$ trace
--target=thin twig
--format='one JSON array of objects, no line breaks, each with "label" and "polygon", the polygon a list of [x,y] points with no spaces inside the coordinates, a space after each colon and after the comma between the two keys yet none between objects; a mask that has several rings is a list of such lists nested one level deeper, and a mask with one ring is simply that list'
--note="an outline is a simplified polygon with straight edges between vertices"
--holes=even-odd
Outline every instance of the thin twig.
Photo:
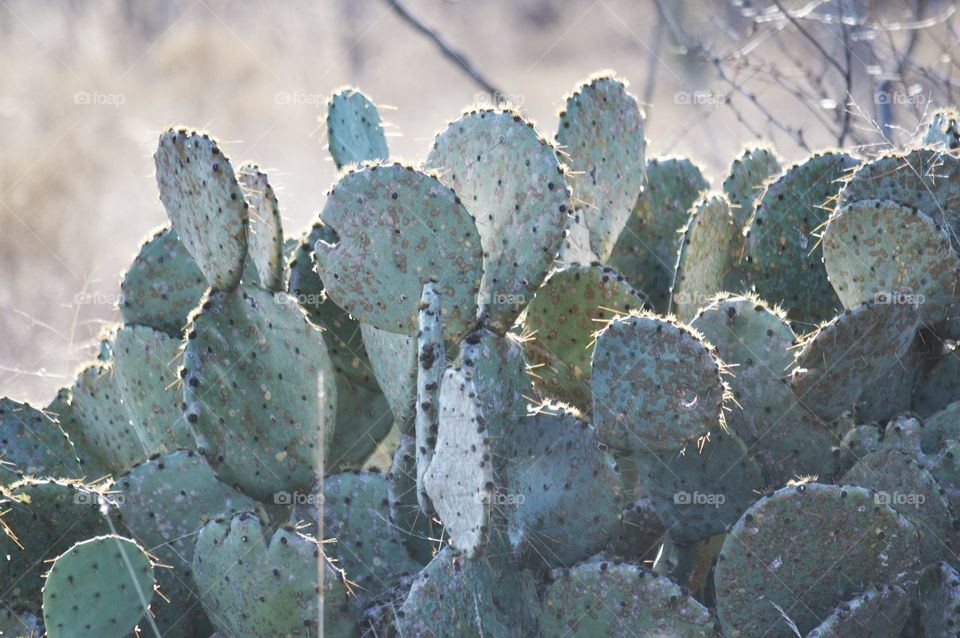
[{"label": "thin twig", "polygon": [[501,91],[467,60],[463,54],[455,50],[435,31],[410,12],[400,0],[385,0],[395,13],[411,26],[430,39],[445,56],[454,62],[465,72],[482,88],[492,96],[498,103],[502,101],[505,94]]}]

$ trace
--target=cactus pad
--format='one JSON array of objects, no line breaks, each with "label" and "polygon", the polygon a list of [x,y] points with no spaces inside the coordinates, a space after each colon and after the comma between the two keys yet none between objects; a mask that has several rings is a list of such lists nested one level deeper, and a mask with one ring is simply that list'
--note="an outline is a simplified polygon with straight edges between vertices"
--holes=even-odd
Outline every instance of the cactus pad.
[{"label": "cactus pad", "polygon": [[729,285],[736,276],[733,271],[740,253],[735,252],[737,233],[728,203],[724,197],[713,195],[695,205],[686,227],[683,231],[676,271],[672,286],[672,310],[681,321],[689,321],[718,293],[736,287]]},{"label": "cactus pad", "polygon": [[335,92],[327,102],[327,115],[326,120],[329,151],[338,169],[351,164],[374,160],[387,160],[389,152],[379,113],[375,105],[359,90],[350,87],[346,87]]},{"label": "cactus pad", "polygon": [[731,212],[738,232],[745,230],[754,211],[754,205],[765,189],[768,181],[780,175],[782,168],[781,162],[775,151],[763,146],[747,148],[735,158],[723,183],[723,190],[731,205]]},{"label": "cactus pad", "polygon": [[910,596],[899,586],[872,587],[856,597],[840,605],[814,629],[807,634],[805,638],[886,638],[890,636],[898,636],[910,616]]},{"label": "cactus pad", "polygon": [[653,638],[710,638],[716,635],[715,620],[710,611],[670,580],[632,564],[591,561],[563,570],[556,570],[544,596],[540,622],[542,637],[547,638],[605,636],[624,638],[635,636],[649,636]]},{"label": "cactus pad", "polygon": [[624,82],[610,75],[599,75],[580,85],[566,100],[556,135],[556,142],[572,170],[569,180],[577,206],[576,210],[582,217],[587,228],[591,251],[603,262],[609,257],[643,187],[646,141],[644,136],[643,115],[635,98],[627,92]]},{"label": "cactus pad", "polygon": [[[441,179],[452,187],[468,206],[476,221],[484,256],[480,306],[488,316],[488,326],[501,334],[510,328],[528,302],[531,294],[541,283],[562,246],[570,203],[570,193],[555,151],[520,114],[504,111],[482,110],[468,113],[452,123],[438,135],[426,161],[426,167],[440,171]],[[454,307],[445,297],[442,302],[447,320],[447,339],[452,340],[458,331],[450,329]]]},{"label": "cactus pad", "polygon": [[862,488],[811,483],[785,487],[754,504],[731,529],[724,542],[715,572],[717,611],[724,635],[794,636],[784,616],[793,620],[802,635],[815,628],[838,604],[850,599],[872,584],[882,582],[893,584],[919,566],[919,549],[914,526],[887,506],[876,503],[871,492]]},{"label": "cactus pad", "polygon": [[417,330],[417,308],[423,284],[435,277],[442,298],[449,338],[458,338],[475,320],[478,286],[482,272],[483,251],[475,223],[454,192],[441,184],[436,178],[400,164],[369,165],[346,174],[335,185],[321,214],[322,221],[338,234],[338,243],[316,242],[314,257],[327,294],[339,305],[360,321],[381,329],[414,336]]},{"label": "cactus pad", "polygon": [[960,574],[949,564],[944,561],[926,566],[921,572],[919,585],[920,589],[920,599],[923,603],[920,611],[925,636],[948,636],[955,633],[960,619]]},{"label": "cactus pad", "polygon": [[181,336],[189,314],[202,297],[206,287],[206,281],[203,274],[172,228],[164,226],[143,242],[134,261],[124,274],[120,286],[121,294],[119,306],[122,317],[125,323],[149,326],[175,337]]},{"label": "cactus pad", "polygon": [[642,309],[645,301],[618,272],[595,263],[589,266],[575,265],[563,267],[553,272],[535,294],[527,309],[523,330],[531,337],[524,341],[524,351],[531,364],[536,366],[534,379],[535,385],[542,394],[565,401],[582,410],[589,410],[591,401],[590,392],[591,360],[595,332],[603,327],[603,323],[619,315]]},{"label": "cactus pad", "polygon": [[417,390],[415,424],[416,495],[420,508],[425,515],[433,514],[433,507],[424,487],[424,478],[432,460],[439,426],[439,390],[446,364],[440,298],[432,281],[423,287],[419,312],[419,331],[417,339]]},{"label": "cactus pad", "polygon": [[255,165],[248,165],[241,166],[237,176],[249,207],[247,232],[248,250],[248,258],[256,269],[260,286],[271,291],[280,291],[284,283],[284,243],[280,210],[276,196],[266,174]]},{"label": "cactus pad", "polygon": [[2,447],[0,454],[0,484],[28,475],[51,476],[67,478],[80,478],[83,474],[73,443],[53,417],[31,405],[3,397],[0,401],[0,443]]},{"label": "cactus pad", "polygon": [[674,273],[677,253],[680,247],[680,233],[689,218],[689,210],[700,196],[710,188],[699,166],[684,158],[661,158],[648,160],[646,168],[646,186],[636,202],[633,213],[621,233],[607,264],[625,276],[637,290],[642,290],[648,296],[648,300],[658,312],[666,312],[670,302],[670,288]]},{"label": "cactus pad", "polygon": [[171,129],[160,135],[159,145],[154,157],[160,197],[172,224],[184,246],[191,255],[211,286],[223,290],[231,290],[239,285],[247,253],[247,231],[248,207],[231,165],[214,140],[205,134]]},{"label": "cactus pad", "polygon": [[364,346],[375,376],[389,404],[395,420],[405,428],[410,428],[415,411],[417,372],[417,338],[380,329],[368,324],[361,324],[361,332]]},{"label": "cactus pad", "polygon": [[43,616],[47,635],[51,638],[84,638],[90,636],[109,638],[123,638],[129,635],[148,611],[148,606],[154,594],[154,570],[151,560],[134,541],[115,535],[107,535],[80,542],[56,559],[47,576],[43,590]]},{"label": "cactus pad", "polygon": [[722,410],[725,391],[718,360],[700,338],[685,327],[654,316],[631,315],[612,320],[598,336],[594,350],[592,375],[593,421],[599,439],[614,447],[632,450],[670,450],[683,448],[687,442],[697,439],[723,420]]},{"label": "cactus pad", "polygon": [[194,432],[198,446],[220,479],[257,499],[270,501],[276,492],[308,489],[321,463],[321,442],[330,436],[336,409],[335,373],[319,332],[297,308],[277,301],[277,295],[258,288],[243,287],[231,293],[211,291],[192,318],[184,351],[182,371],[186,417]]},{"label": "cactus pad", "polygon": [[822,250],[814,234],[829,217],[845,176],[857,165],[857,160],[846,154],[838,152],[829,152],[816,155],[790,168],[767,188],[758,203],[747,234],[747,249],[757,293],[766,301],[788,307],[791,320],[817,324],[833,316],[840,304],[828,280],[822,261]]}]

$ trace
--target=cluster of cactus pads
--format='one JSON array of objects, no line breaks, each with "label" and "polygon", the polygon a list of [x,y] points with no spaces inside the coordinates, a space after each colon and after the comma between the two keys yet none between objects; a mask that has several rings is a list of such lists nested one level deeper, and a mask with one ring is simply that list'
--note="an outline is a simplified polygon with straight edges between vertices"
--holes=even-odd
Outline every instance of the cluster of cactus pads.
[{"label": "cluster of cactus pads", "polygon": [[960,623],[960,388],[960,174],[954,114],[940,113],[914,147],[869,158],[833,149],[786,167],[771,148],[756,146],[737,156],[715,191],[699,166],[684,158],[647,158],[642,111],[621,80],[607,74],[590,78],[566,98],[552,142],[511,108],[468,110],[439,133],[419,167],[392,161],[377,108],[356,89],[339,90],[326,105],[329,148],[340,173],[316,222],[295,239],[284,237],[280,204],[266,173],[250,164],[235,169],[211,136],[181,128],[163,132],[154,158],[160,198],[171,222],[148,237],[122,281],[121,324],[104,334],[100,355],[44,409],[2,399],[0,635],[119,638],[130,636],[273,638],[278,636],[521,637],[878,637],[955,635]]}]

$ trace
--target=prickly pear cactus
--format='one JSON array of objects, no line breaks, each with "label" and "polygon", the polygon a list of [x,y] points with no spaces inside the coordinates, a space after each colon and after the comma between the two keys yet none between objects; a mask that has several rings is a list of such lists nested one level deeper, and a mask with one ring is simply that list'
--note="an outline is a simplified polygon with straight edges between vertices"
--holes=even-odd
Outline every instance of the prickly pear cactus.
[{"label": "prickly pear cactus", "polygon": [[376,107],[369,98],[360,91],[351,87],[345,87],[335,92],[328,101],[326,118],[328,147],[338,169],[351,164],[374,160],[387,160],[389,153],[380,115]]},{"label": "prickly pear cactus", "polygon": [[129,635],[141,620],[150,624],[149,606],[154,594],[154,567],[151,560],[140,546],[133,541],[116,535],[107,535],[93,538],[76,544],[55,560],[46,578],[43,590],[43,613],[46,632],[52,638],[79,638],[93,635],[108,638],[123,638]]},{"label": "prickly pear cactus", "polygon": [[[452,187],[468,207],[476,222],[483,253],[483,270],[480,288],[480,305],[490,327],[501,334],[510,328],[544,278],[560,249],[570,208],[570,192],[556,152],[520,114],[510,111],[481,110],[466,113],[438,135],[426,160],[426,166],[439,172],[441,180]],[[449,319],[455,310],[450,302],[442,304]],[[457,331],[448,329],[447,339],[453,339]]]},{"label": "prickly pear cactus", "polygon": [[731,212],[737,230],[740,234],[745,230],[754,211],[754,204],[764,192],[767,182],[779,176],[782,170],[781,160],[773,149],[765,146],[745,148],[734,160],[723,183],[723,190],[729,200]]},{"label": "prickly pear cactus", "polygon": [[840,605],[814,629],[807,634],[805,638],[881,638],[898,635],[908,621],[910,609],[910,597],[901,587],[890,585],[882,585],[878,588],[872,587],[856,597]]},{"label": "prickly pear cactus", "polygon": [[440,384],[446,367],[441,304],[434,282],[429,282],[423,287],[419,311],[419,331],[417,341],[417,392],[415,414],[416,494],[420,509],[426,515],[431,515],[434,511],[424,485],[424,480],[432,460],[439,428],[439,396]]},{"label": "prickly pear cactus", "polygon": [[956,631],[955,628],[960,620],[960,575],[948,562],[939,562],[927,566],[920,573],[920,595],[923,602],[921,610],[921,617],[925,635],[948,635]]},{"label": "prickly pear cactus", "polygon": [[249,207],[247,232],[248,248],[248,258],[253,264],[258,276],[260,286],[271,291],[280,291],[284,283],[284,243],[280,211],[277,198],[266,174],[255,165],[247,164],[239,169],[237,177]]},{"label": "prickly pear cactus", "polygon": [[206,134],[170,129],[161,135],[155,156],[156,177],[161,199],[173,226],[186,249],[191,254],[210,285],[221,290],[231,290],[239,285],[247,253],[247,229],[248,207],[230,162],[213,139]]},{"label": "prickly pear cactus", "polygon": [[608,74],[601,74],[578,86],[566,100],[560,119],[555,141],[572,171],[569,181],[576,203],[575,210],[582,218],[587,231],[591,252],[604,262],[609,257],[643,187],[646,142],[643,126],[643,115],[635,98],[627,92],[625,81]]},{"label": "prickly pear cactus", "polygon": [[54,418],[45,412],[25,403],[20,403],[5,397],[0,399],[0,441],[3,445],[2,460],[0,464],[0,484],[14,481],[27,475],[50,476],[79,479],[82,475],[81,467],[73,443]]}]

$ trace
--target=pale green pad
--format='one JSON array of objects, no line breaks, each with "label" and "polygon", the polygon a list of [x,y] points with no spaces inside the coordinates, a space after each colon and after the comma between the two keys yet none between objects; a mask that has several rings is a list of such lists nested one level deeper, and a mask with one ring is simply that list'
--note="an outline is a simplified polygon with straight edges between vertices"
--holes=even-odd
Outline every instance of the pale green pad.
[{"label": "pale green pad", "polygon": [[326,120],[329,151],[338,169],[350,164],[374,160],[387,160],[389,152],[379,113],[375,105],[360,91],[351,87],[345,87],[335,92],[327,102],[327,113]]},{"label": "pale green pad", "polygon": [[738,232],[745,230],[754,211],[754,205],[764,191],[768,181],[780,175],[782,168],[780,159],[773,149],[762,146],[747,148],[735,158],[723,183],[723,189],[731,205],[731,211]]},{"label": "pale green pad", "polygon": [[247,253],[247,229],[248,207],[231,165],[214,140],[205,134],[171,129],[160,135],[158,148],[154,156],[157,183],[161,199],[173,227],[211,286],[221,290],[233,290],[240,282]]},{"label": "pale green pad", "polygon": [[380,329],[365,323],[360,325],[363,344],[375,377],[392,411],[395,422],[407,429],[413,425],[412,418],[415,412],[417,373],[417,338]]},{"label": "pale green pad", "polygon": [[3,396],[0,400],[0,466],[0,485],[26,475],[66,478],[81,478],[82,472],[73,443],[54,417],[26,403],[21,403]]},{"label": "pale green pad", "polygon": [[261,287],[273,291],[281,290],[284,283],[284,243],[281,217],[277,198],[266,174],[255,165],[246,164],[238,172],[238,179],[249,207],[247,232],[248,248],[248,258],[255,267]]},{"label": "pale green pad", "polygon": [[419,313],[419,331],[417,339],[417,360],[415,433],[416,495],[422,514],[431,515],[435,512],[424,487],[424,479],[432,459],[439,427],[439,390],[446,364],[440,299],[433,282],[427,282],[422,291]]},{"label": "pale green pad", "polygon": [[[534,127],[514,112],[482,110],[468,113],[452,123],[437,137],[425,163],[427,167],[440,171],[440,178],[452,187],[463,200],[476,220],[483,251],[483,270],[480,305],[488,316],[488,325],[501,334],[510,328],[544,278],[561,248],[570,204],[570,193],[555,151],[539,134]],[[453,340],[451,326],[452,305],[444,298],[443,306],[448,317],[447,340]]]}]

